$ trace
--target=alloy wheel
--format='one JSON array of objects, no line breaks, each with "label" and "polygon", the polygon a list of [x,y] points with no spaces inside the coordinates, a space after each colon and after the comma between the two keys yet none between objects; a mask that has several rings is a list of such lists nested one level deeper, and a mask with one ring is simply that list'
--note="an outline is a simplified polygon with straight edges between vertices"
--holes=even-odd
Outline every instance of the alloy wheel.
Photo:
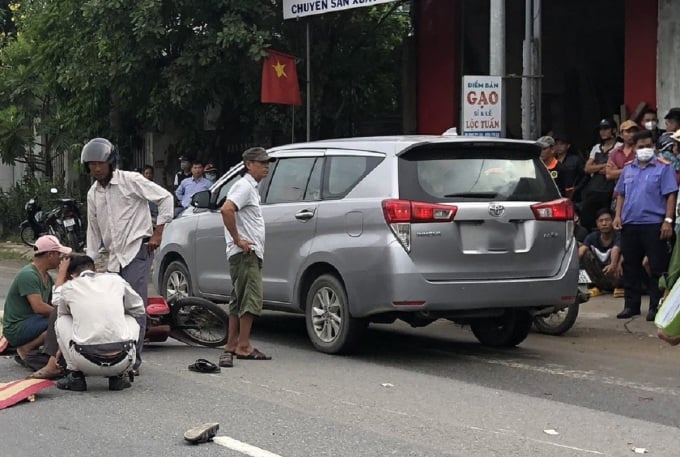
[{"label": "alloy wheel", "polygon": [[325,343],[329,343],[335,340],[340,332],[342,324],[342,315],[340,299],[333,289],[329,287],[322,287],[317,292],[314,297],[312,305],[312,322],[314,331],[318,338]]}]

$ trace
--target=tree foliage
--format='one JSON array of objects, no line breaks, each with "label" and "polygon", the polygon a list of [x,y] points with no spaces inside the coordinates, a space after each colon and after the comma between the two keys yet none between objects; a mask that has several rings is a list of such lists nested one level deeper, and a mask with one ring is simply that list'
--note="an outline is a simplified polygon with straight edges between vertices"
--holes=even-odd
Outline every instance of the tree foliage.
[{"label": "tree foliage", "polygon": [[[0,49],[0,156],[5,163],[34,162],[33,169],[49,172],[50,158],[76,148],[88,137],[105,136],[118,143],[124,153],[139,146],[145,131],[171,135],[177,151],[220,151],[229,144],[271,140],[278,132],[291,131],[290,108],[259,103],[261,60],[268,47],[305,57],[305,21],[282,21],[281,0],[135,0],[24,0],[11,4],[0,0],[0,11],[12,11],[11,31]],[[408,29],[408,16],[391,4],[308,18],[312,39],[312,83],[313,137],[354,135],[383,115],[398,112],[401,74],[400,48]],[[207,107],[216,107],[218,114],[215,130],[204,130],[204,118]],[[299,137],[304,123],[303,110],[297,110],[295,127]],[[306,61],[297,66],[303,92]],[[6,16],[0,15],[0,25],[9,23]]]}]

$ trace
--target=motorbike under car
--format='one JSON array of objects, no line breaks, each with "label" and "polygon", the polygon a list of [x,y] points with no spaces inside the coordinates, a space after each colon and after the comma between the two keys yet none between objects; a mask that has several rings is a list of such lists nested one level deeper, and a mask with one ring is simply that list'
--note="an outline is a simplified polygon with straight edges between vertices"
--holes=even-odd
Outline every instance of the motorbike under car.
[{"label": "motorbike under car", "polygon": [[153,296],[148,298],[147,313],[147,325],[145,337],[146,342],[164,342],[170,337],[190,345],[200,345],[210,347],[218,347],[226,345],[228,334],[228,323],[229,317],[225,308],[208,300],[198,297],[187,297],[171,299],[169,303],[162,296]]},{"label": "motorbike under car", "polygon": [[562,335],[573,327],[579,312],[580,304],[587,302],[591,298],[587,287],[591,280],[585,270],[580,270],[576,298],[574,302],[564,307],[554,307],[551,312],[549,308],[545,313],[534,315],[533,324],[536,330],[540,333],[551,335]]}]

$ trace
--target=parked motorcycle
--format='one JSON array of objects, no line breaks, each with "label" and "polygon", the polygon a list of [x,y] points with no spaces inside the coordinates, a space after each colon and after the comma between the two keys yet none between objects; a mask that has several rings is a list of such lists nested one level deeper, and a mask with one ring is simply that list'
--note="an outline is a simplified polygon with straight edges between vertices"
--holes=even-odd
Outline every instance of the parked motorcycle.
[{"label": "parked motorcycle", "polygon": [[148,298],[147,313],[147,328],[144,341],[153,342],[164,342],[170,337],[190,345],[200,345],[210,347],[218,347],[226,345],[228,334],[228,323],[229,317],[225,308],[208,300],[198,297],[188,297],[171,299],[169,303],[162,296],[153,296]]},{"label": "parked motorcycle", "polygon": [[580,304],[587,302],[591,298],[587,287],[590,282],[588,275],[584,270],[580,270],[578,288],[575,302],[563,308],[556,309],[549,313],[534,316],[533,325],[539,333],[551,335],[561,335],[571,329],[575,322],[579,312]]},{"label": "parked motorcycle", "polygon": [[[85,228],[80,214],[79,205],[75,199],[62,197],[54,200],[57,205],[47,213],[43,212],[39,204],[35,198],[30,199],[24,207],[28,218],[20,224],[20,235],[23,242],[32,247],[39,236],[50,234],[56,236],[62,244],[70,247],[75,251],[83,251],[85,244]],[[56,195],[59,191],[55,188],[51,188],[51,193]]]}]

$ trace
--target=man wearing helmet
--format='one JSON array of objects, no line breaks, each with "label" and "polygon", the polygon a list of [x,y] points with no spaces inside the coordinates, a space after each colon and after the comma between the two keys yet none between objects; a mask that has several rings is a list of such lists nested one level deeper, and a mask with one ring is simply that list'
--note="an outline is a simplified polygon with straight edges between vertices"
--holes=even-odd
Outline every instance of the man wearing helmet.
[{"label": "man wearing helmet", "polygon": [[[88,222],[86,254],[95,260],[99,254],[99,248],[102,242],[109,252],[108,271],[120,274],[143,299],[147,303],[147,283],[151,265],[153,251],[160,245],[164,226],[173,219],[173,197],[168,191],[139,173],[116,169],[117,161],[117,150],[111,142],[103,138],[96,138],[89,141],[83,148],[81,155],[81,161],[93,178],[94,182],[88,192],[87,199]],[[136,318],[141,328],[136,350],[136,361],[133,367],[136,371],[141,363],[141,354],[146,322],[146,314]],[[153,229],[149,208],[149,202],[156,204],[158,208],[157,225]]]}]

